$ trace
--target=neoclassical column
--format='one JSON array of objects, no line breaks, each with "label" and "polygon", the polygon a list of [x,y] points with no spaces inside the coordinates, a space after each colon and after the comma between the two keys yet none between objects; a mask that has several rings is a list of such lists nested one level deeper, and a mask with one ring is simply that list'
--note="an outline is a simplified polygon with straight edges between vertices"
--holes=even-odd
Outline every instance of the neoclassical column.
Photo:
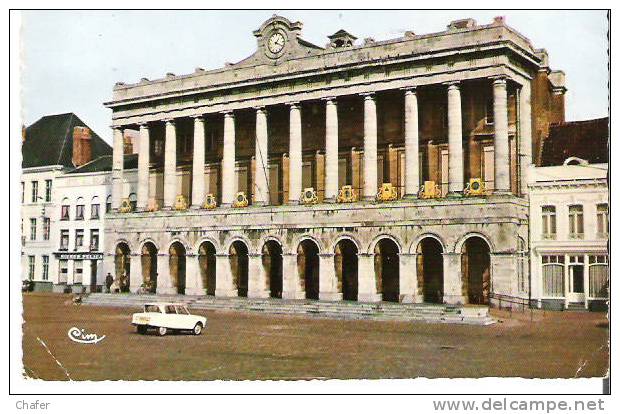
[{"label": "neoclassical column", "polygon": [[520,188],[522,194],[528,194],[529,172],[532,162],[532,130],[531,107],[531,89],[529,80],[526,79],[519,92],[519,142],[520,164]]},{"label": "neoclassical column", "polygon": [[224,123],[223,156],[221,164],[221,183],[222,187],[221,194],[221,204],[224,206],[231,206],[233,201],[237,186],[236,187],[235,158],[235,119],[233,111],[224,112]]},{"label": "neoclassical column", "polygon": [[343,296],[338,287],[338,282],[335,270],[334,255],[333,253],[324,253],[319,255],[319,299],[329,301],[342,301]]},{"label": "neoclassical column", "polygon": [[283,286],[282,299],[305,299],[305,289],[299,273],[298,262],[298,255],[295,253],[283,253],[282,257],[283,263],[283,267],[282,271],[283,277]]},{"label": "neoclassical column", "polygon": [[289,204],[297,204],[300,198],[302,189],[302,133],[301,112],[299,103],[295,102],[290,104],[290,120],[289,143],[289,190],[288,194],[289,198]]},{"label": "neoclassical column", "polygon": [[170,209],[174,206],[177,190],[176,146],[176,127],[173,119],[167,119],[165,122],[165,127],[164,178],[164,208]]},{"label": "neoclassical column", "polygon": [[254,205],[269,205],[269,178],[268,155],[268,136],[267,115],[266,108],[260,107],[256,109],[256,131],[255,154],[255,184]]},{"label": "neoclassical column", "polygon": [[498,77],[493,82],[493,87],[494,103],[493,107],[494,115],[494,147],[495,164],[494,166],[495,174],[494,193],[509,193],[511,188],[510,183],[510,160],[509,151],[508,128],[507,95],[506,79],[503,77]]},{"label": "neoclassical column", "polygon": [[141,263],[141,254],[130,254],[130,272],[129,289],[131,293],[135,293],[139,291],[141,286],[143,282],[142,268]]},{"label": "neoclassical column", "polygon": [[234,297],[238,296],[238,291],[237,286],[234,285],[233,281],[233,277],[231,269],[230,256],[227,254],[222,254],[218,253],[216,256],[216,284],[215,297]]},{"label": "neoclassical column", "polygon": [[464,188],[463,160],[462,127],[461,100],[460,88],[458,82],[453,82],[448,85],[448,144],[449,158],[448,162],[449,174],[449,194],[453,196],[458,196],[462,194]]},{"label": "neoclassical column", "polygon": [[139,133],[139,143],[138,166],[138,182],[137,205],[138,211],[144,211],[147,209],[149,197],[149,178],[150,156],[150,135],[148,123],[141,123]]},{"label": "neoclassical column", "polygon": [[461,253],[446,252],[448,253],[442,253],[443,259],[443,276],[444,280],[443,293],[443,302],[449,304],[464,304],[465,300],[462,293],[462,284]]},{"label": "neoclassical column", "polygon": [[270,292],[267,286],[267,277],[262,261],[262,255],[259,253],[248,253],[248,298],[267,298],[270,296]]},{"label": "neoclassical column", "polygon": [[157,281],[156,294],[176,294],[177,292],[176,288],[173,286],[170,271],[170,264],[169,262],[170,258],[169,254],[159,253],[157,260]]},{"label": "neoclassical column", "polygon": [[378,189],[377,182],[377,119],[375,94],[364,94],[364,151],[363,156],[364,162],[363,166],[364,174],[363,199],[367,200],[374,200]]},{"label": "neoclassical column", "polygon": [[411,198],[417,196],[419,189],[419,135],[418,112],[418,103],[416,87],[405,89],[405,182],[405,197]]},{"label": "neoclassical column", "polygon": [[374,259],[376,255],[365,253],[358,253],[358,302],[380,302],[383,296],[377,291],[377,284]]},{"label": "neoclassical column", "polygon": [[338,118],[336,98],[326,98],[326,133],[325,156],[325,181],[324,202],[335,202],[338,194]]},{"label": "neoclassical column", "polygon": [[205,193],[205,121],[203,115],[194,116],[194,131],[193,152],[192,175],[192,194],[191,207],[195,209],[201,207],[204,201]]},{"label": "neoclassical column", "polygon": [[123,197],[123,166],[124,154],[123,131],[122,127],[118,126],[113,126],[113,148],[112,183],[112,208],[115,212],[120,208],[121,200]]}]

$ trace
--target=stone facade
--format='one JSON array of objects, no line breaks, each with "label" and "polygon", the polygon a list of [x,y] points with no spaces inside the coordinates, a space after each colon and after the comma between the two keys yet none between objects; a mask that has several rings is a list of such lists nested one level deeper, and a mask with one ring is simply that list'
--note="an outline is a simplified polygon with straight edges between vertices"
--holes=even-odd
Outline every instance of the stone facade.
[{"label": "stone facade", "polygon": [[[498,18],[490,25],[476,25],[472,20],[451,23],[445,32],[426,35],[407,34],[399,39],[354,45],[355,37],[343,31],[334,34],[324,49],[300,38],[302,24],[275,15],[254,32],[258,50],[245,60],[210,72],[198,68],[194,74],[116,85],[111,103],[114,137],[112,181],[112,213],[106,216],[105,269],[128,281],[130,291],[147,288],[162,293],[228,296],[340,299],[365,301],[392,300],[407,302],[488,303],[498,296],[515,297],[518,260],[528,242],[528,175],[536,147],[532,129],[554,117],[537,117],[540,111],[558,111],[558,105],[537,106],[552,84],[537,80],[546,65],[546,54]],[[139,131],[138,170],[123,170],[123,143],[127,130]],[[378,198],[377,191],[384,183],[396,197]],[[210,194],[218,205],[205,205]],[[305,202],[301,193],[310,187],[309,195]]]}]

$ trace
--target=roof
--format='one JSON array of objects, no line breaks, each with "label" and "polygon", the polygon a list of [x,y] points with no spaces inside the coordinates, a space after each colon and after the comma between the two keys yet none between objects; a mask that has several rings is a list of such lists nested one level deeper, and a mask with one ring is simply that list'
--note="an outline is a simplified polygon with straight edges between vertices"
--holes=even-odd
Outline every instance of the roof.
[{"label": "roof", "polygon": [[[112,171],[112,155],[105,155],[95,159],[90,162],[83,165],[68,172],[68,174],[91,173],[97,172]],[[128,155],[124,155],[124,164],[123,168],[126,170],[131,169],[136,169],[138,165],[138,154],[130,154]]]},{"label": "roof", "polygon": [[[61,165],[67,167],[74,167],[72,162],[73,150],[73,129],[77,126],[88,127],[75,113],[63,113],[65,114],[49,115],[45,116],[26,128],[26,138],[22,145],[22,168]],[[112,153],[111,147],[91,129],[92,157],[94,159],[103,155],[108,155]]]},{"label": "roof", "polygon": [[576,157],[585,160],[590,164],[603,163],[608,163],[609,159],[608,149],[609,133],[609,119],[606,117],[597,119],[559,123],[560,124],[551,124],[548,137],[543,141],[541,158],[539,166],[547,166],[562,165],[567,158]]}]

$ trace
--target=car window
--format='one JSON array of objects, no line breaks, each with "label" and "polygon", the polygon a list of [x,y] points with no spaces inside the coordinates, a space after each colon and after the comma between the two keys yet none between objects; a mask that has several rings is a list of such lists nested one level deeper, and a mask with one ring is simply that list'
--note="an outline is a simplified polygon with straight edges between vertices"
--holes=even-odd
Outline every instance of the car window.
[{"label": "car window", "polygon": [[176,312],[174,306],[169,305],[165,307],[165,313],[168,314],[175,314]]},{"label": "car window", "polygon": [[154,305],[145,305],[145,312],[150,313],[159,313],[160,311],[158,306]]},{"label": "car window", "polygon": [[189,311],[188,311],[187,307],[183,306],[178,306],[177,309],[177,313],[182,314],[189,315]]}]

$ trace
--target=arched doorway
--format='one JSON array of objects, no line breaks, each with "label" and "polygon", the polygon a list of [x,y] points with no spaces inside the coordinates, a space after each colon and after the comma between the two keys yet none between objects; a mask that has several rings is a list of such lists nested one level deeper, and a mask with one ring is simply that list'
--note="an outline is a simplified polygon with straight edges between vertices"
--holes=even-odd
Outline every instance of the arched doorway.
[{"label": "arched doorway", "polygon": [[141,255],[141,264],[143,285],[144,289],[150,293],[156,293],[157,283],[157,256],[158,252],[156,246],[151,242],[147,242],[142,246]]},{"label": "arched doorway", "polygon": [[421,286],[424,302],[437,303],[442,303],[443,301],[443,251],[442,245],[435,239],[431,237],[425,237],[419,244],[417,250],[418,255],[417,260],[418,286]]},{"label": "arched doorway", "polygon": [[297,263],[299,276],[304,286],[305,294],[306,299],[319,299],[319,251],[318,247],[314,241],[308,239],[303,241],[298,245],[297,252]]},{"label": "arched doorway", "polygon": [[130,248],[126,243],[122,242],[116,246],[115,253],[115,279],[118,283],[121,292],[129,292],[130,280]]},{"label": "arched doorway", "polygon": [[480,237],[473,236],[467,239],[463,245],[462,250],[462,282],[463,296],[465,296],[470,304],[489,304],[490,280],[490,248],[486,241]]},{"label": "arched doorway", "polygon": [[375,259],[375,272],[377,292],[382,294],[382,301],[399,302],[399,249],[397,244],[392,240],[387,238],[383,238],[376,244],[374,249]]},{"label": "arched doorway", "polygon": [[279,243],[270,239],[263,245],[262,252],[262,262],[268,284],[269,284],[270,297],[278,298],[282,298],[283,281],[282,266],[282,249]]},{"label": "arched doorway", "polygon": [[202,285],[207,295],[215,295],[216,283],[216,250],[214,246],[211,242],[205,241],[200,245],[198,253],[198,258],[201,280],[202,278]]},{"label": "arched doorway", "polygon": [[343,300],[357,301],[358,293],[358,249],[354,242],[347,239],[343,239],[336,244],[334,261],[336,274],[338,279],[338,283],[343,296]]},{"label": "arched doorway", "polygon": [[241,241],[236,241],[230,246],[229,253],[229,257],[231,269],[231,273],[233,278],[233,285],[238,289],[238,296],[247,297],[248,291],[248,247]]},{"label": "arched doorway", "polygon": [[186,248],[179,242],[175,242],[170,246],[169,253],[169,266],[172,285],[176,288],[178,294],[185,294],[186,282]]}]

